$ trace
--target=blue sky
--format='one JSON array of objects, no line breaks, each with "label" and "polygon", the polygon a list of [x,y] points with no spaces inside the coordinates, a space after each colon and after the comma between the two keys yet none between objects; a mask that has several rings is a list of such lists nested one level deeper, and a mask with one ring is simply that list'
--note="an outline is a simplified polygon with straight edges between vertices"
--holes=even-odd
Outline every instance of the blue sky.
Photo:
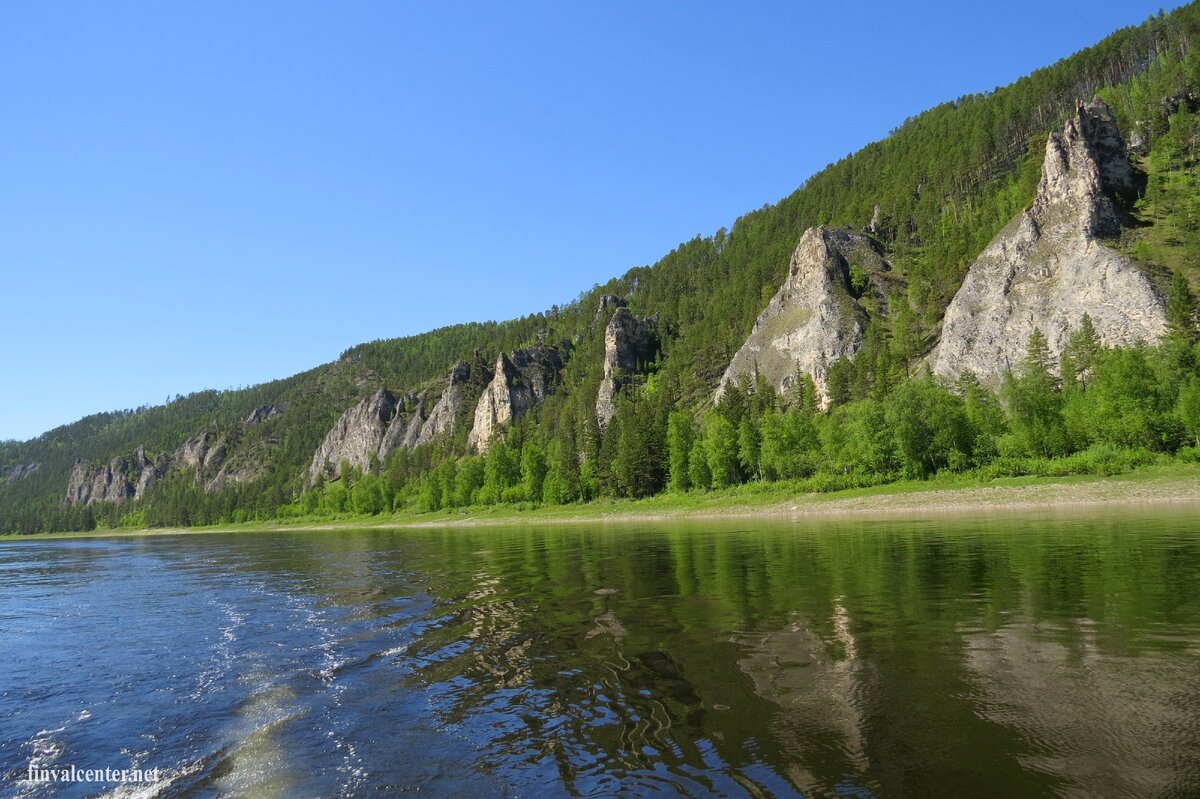
[{"label": "blue sky", "polygon": [[89,413],[159,403],[178,392],[256,384],[327,362],[351,345],[470,320],[503,319],[543,310],[634,266],[652,263],[680,242],[731,224],[738,215],[782,198],[824,165],[860,148],[932,104],[1008,83],[1158,11],[1160,2],[1093,0],[975,3],[515,2],[200,3],[6,3],[0,6],[0,291],[4,324],[0,355],[0,438],[25,439]]}]

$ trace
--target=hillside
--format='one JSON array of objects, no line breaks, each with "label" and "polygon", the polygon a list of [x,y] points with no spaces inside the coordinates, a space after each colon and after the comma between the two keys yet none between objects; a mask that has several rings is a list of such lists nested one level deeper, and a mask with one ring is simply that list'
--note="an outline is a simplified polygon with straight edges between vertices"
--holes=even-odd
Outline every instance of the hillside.
[{"label": "hillside", "polygon": [[[92,528],[98,524],[195,524],[288,514],[418,510],[486,502],[568,502],[602,495],[637,496],[763,479],[810,479],[815,485],[869,483],[951,469],[1038,470],[1037,458],[1076,457],[1085,469],[1099,446],[1113,463],[1179,453],[1192,441],[1190,386],[1196,385],[1195,308],[1187,285],[1200,285],[1200,240],[1196,113],[1200,104],[1200,3],[1113,34],[1098,44],[993,92],[958,98],[907,120],[887,138],[825,168],[780,202],[744,215],[728,229],[684,243],[652,266],[640,266],[557,307],[516,320],[452,326],[416,336],[357,345],[331,364],[246,390],[195,393],[162,406],[90,416],[26,442],[0,442],[0,533]],[[1108,103],[1136,188],[1112,199],[1115,227],[1096,231],[1096,241],[1131,264],[1163,299],[1166,334],[1160,347],[1106,348],[1109,338],[1080,336],[1067,319],[1043,351],[1025,339],[1048,320],[1037,318],[1012,346],[1029,359],[1010,358],[1016,379],[998,374],[994,385],[943,385],[921,377],[964,280],[990,244],[1042,196],[1048,136],[1057,135],[1096,95]],[[844,261],[845,282],[836,302],[852,304],[858,339],[789,379],[762,381],[752,358],[713,408],[714,391],[794,268],[793,250],[814,229],[853,231],[887,268]],[[426,426],[440,406],[437,435],[404,437]],[[356,408],[361,422],[337,427]],[[949,426],[920,428],[927,416]]]}]

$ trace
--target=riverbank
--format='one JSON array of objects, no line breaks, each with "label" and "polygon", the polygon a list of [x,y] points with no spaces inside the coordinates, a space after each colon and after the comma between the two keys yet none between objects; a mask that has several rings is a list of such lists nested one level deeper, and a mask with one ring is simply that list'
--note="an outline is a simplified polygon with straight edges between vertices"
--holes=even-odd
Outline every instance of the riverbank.
[{"label": "riverbank", "polygon": [[592,523],[626,523],[745,518],[797,519],[811,517],[877,516],[986,513],[1062,509],[1101,511],[1106,508],[1164,505],[1196,505],[1200,514],[1200,465],[1194,464],[1149,465],[1117,476],[1031,477],[977,480],[912,481],[819,494],[799,494],[785,484],[749,485],[723,492],[657,496],[641,500],[601,500],[581,505],[551,506],[487,506],[420,514],[294,518],[240,524],[171,529],[104,529],[83,533],[56,533],[0,536],[0,540],[127,535],[148,535],[275,530],[329,530],[351,528],[410,528]]}]

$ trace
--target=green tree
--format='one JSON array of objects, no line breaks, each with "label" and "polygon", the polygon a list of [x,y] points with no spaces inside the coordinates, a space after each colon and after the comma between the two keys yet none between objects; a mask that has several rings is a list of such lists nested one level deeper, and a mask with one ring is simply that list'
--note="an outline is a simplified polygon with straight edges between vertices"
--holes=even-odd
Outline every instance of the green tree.
[{"label": "green tree", "polygon": [[940,386],[930,377],[902,383],[888,398],[886,410],[887,420],[892,429],[903,468],[909,475],[918,477],[930,474],[948,466],[961,468],[967,466],[971,453],[971,430],[963,400]]},{"label": "green tree", "polygon": [[581,490],[578,458],[573,445],[573,440],[570,435],[552,440],[547,449],[547,463],[548,469],[543,487],[543,498],[545,502],[558,505],[569,503],[581,498]]},{"label": "green tree", "polygon": [[688,472],[690,487],[705,490],[712,488],[712,477],[708,462],[708,456],[703,437],[697,436],[693,442],[688,461]]},{"label": "green tree", "polygon": [[534,441],[526,441],[522,449],[521,460],[521,481],[526,497],[532,502],[542,502],[543,486],[548,471],[546,457],[541,448]]},{"label": "green tree", "polygon": [[739,424],[737,433],[738,439],[738,461],[743,474],[755,478],[761,478],[760,464],[761,450],[761,442],[759,430],[750,416],[746,414]]},{"label": "green tree", "polygon": [[686,491],[691,485],[689,474],[689,457],[694,441],[694,436],[691,418],[684,413],[676,411],[669,415],[667,441],[669,465],[669,476],[668,483],[670,490],[678,492]]},{"label": "green tree", "polygon": [[384,509],[384,498],[380,479],[375,475],[368,474],[362,477],[352,488],[350,494],[351,503],[354,513],[361,515],[375,515],[381,513]]},{"label": "green tree", "polygon": [[478,501],[478,494],[484,483],[485,477],[485,466],[484,459],[476,456],[467,456],[460,460],[455,477],[453,495],[453,505],[463,507],[471,505]]},{"label": "green tree", "polygon": [[505,493],[520,481],[520,467],[513,457],[503,437],[497,437],[490,445],[484,459],[484,483],[480,490],[480,500],[486,504],[496,504],[504,501]]},{"label": "green tree", "polygon": [[737,432],[730,420],[720,413],[710,413],[705,419],[703,426],[703,441],[713,488],[720,488],[736,484],[742,480],[738,460],[738,447]]},{"label": "green tree", "polygon": [[1018,376],[1009,375],[1005,380],[1004,393],[1008,405],[1012,428],[1022,449],[1028,454],[1049,457],[1065,454],[1069,448],[1066,426],[1062,413],[1062,397],[1049,370],[1050,356],[1046,338],[1036,327],[1029,339],[1027,353]]},{"label": "green tree", "polygon": [[1180,389],[1175,411],[1187,434],[1192,440],[1197,448],[1200,448],[1200,378],[1194,377]]}]

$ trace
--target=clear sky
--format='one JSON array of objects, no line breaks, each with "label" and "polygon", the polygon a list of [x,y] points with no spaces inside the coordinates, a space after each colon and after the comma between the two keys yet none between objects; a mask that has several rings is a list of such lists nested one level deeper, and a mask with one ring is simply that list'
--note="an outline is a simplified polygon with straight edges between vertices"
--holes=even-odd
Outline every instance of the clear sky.
[{"label": "clear sky", "polygon": [[177,393],[258,383],[327,362],[351,345],[470,320],[503,319],[543,310],[632,267],[654,262],[680,242],[730,225],[737,216],[791,193],[806,177],[939,102],[1005,84],[1157,12],[1160,0],[1009,0],[1005,2],[520,2],[40,2],[17,0],[0,6],[0,438],[28,438],[92,412],[156,404]]}]

